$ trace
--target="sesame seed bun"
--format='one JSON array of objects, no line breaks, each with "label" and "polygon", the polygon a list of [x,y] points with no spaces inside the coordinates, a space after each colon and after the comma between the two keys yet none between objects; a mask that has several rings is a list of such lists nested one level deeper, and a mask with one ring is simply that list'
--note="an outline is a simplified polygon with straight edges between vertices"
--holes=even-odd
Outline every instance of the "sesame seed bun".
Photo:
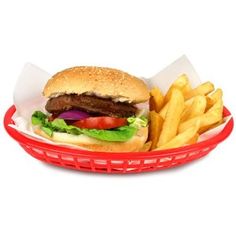
[{"label": "sesame seed bun", "polygon": [[110,98],[115,101],[127,102],[135,104],[147,101],[149,98],[149,92],[147,87],[145,83],[141,80],[136,77],[131,75],[127,73],[116,69],[102,67],[81,66],[75,67],[64,70],[54,75],[47,83],[43,91],[43,95],[49,98],[59,96],[65,94],[81,94],[94,95],[105,98]]},{"label": "sesame seed bun", "polygon": [[51,138],[40,129],[36,129],[34,132],[39,135],[58,143],[67,143],[72,144],[87,150],[105,152],[135,152],[141,150],[141,149],[146,141],[148,136],[148,127],[143,127],[137,131],[136,135],[134,136],[129,140],[125,142],[111,142],[99,140],[92,138],[82,134],[80,135],[75,135],[64,133],[57,132],[53,132],[53,136]]}]

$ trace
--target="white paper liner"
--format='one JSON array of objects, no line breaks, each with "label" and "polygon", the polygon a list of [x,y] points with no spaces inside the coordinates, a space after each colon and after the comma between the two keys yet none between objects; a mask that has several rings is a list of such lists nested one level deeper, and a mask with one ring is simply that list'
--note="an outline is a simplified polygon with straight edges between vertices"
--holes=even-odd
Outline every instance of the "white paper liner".
[{"label": "white paper liner", "polygon": [[200,78],[196,72],[192,65],[188,59],[184,54],[183,56],[179,58],[171,64],[158,73],[152,77],[146,80],[149,86],[149,88],[151,88],[155,86],[159,87],[161,91],[165,94],[171,85],[177,78],[179,76],[182,74],[186,74],[188,76],[189,80],[190,83],[193,88],[201,84],[201,82]]},{"label": "white paper liner", "polygon": [[[31,114],[36,110],[46,111],[45,110],[46,99],[42,96],[42,92],[45,85],[51,75],[33,64],[27,63],[24,67],[17,81],[14,92],[14,104],[16,107],[16,111],[12,118],[16,125],[9,125],[14,128],[23,134],[44,142],[59,146],[77,148],[81,149],[81,148],[71,144],[57,143],[53,142],[34,133],[31,124]],[[201,84],[201,81],[195,70],[190,62],[186,56],[182,56],[153,77],[144,79],[150,88],[156,86],[160,88],[163,93],[166,93],[169,87],[179,75],[184,74],[188,76],[190,83],[193,88]],[[216,135],[223,130],[225,126],[230,119],[230,117],[226,117],[224,123],[213,129],[206,132],[199,137],[198,142],[208,139]]]},{"label": "white paper liner", "polygon": [[[58,146],[74,148],[78,149],[78,147],[77,145],[62,143],[58,142],[56,143],[50,140],[38,135],[33,132],[33,130],[32,126],[28,120],[18,114],[17,110],[12,117],[13,120],[15,124],[9,124],[9,126],[15,129],[21,133],[22,134],[29,137],[39,141],[51,144]],[[88,150],[88,149],[80,147],[79,148],[79,149]]]},{"label": "white paper liner", "polygon": [[44,111],[44,106],[47,100],[43,97],[42,92],[45,85],[48,80],[51,76],[51,75],[33,64],[27,63],[23,68],[15,86],[13,98],[14,98],[14,104],[18,113],[18,116],[20,116],[28,120],[31,116],[34,110],[40,110]]}]

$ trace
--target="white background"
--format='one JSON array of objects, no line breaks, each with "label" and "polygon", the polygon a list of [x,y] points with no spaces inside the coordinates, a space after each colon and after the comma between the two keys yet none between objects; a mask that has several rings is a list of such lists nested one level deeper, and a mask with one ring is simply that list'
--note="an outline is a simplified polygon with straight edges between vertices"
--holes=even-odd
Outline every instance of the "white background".
[{"label": "white background", "polygon": [[[15,82],[25,62],[31,62],[52,73],[70,66],[79,65],[99,65],[119,68],[138,76],[151,76],[183,54],[187,55],[204,81],[211,80],[217,86],[223,88],[225,104],[235,113],[236,43],[235,26],[236,18],[234,1],[167,1],[42,1],[15,1],[9,0],[0,2],[0,64],[1,86],[0,115],[2,120],[6,110],[12,103],[12,94]],[[79,235],[182,235],[236,235],[235,221],[236,217],[236,195],[235,190],[236,170],[235,134],[205,158],[183,167],[165,171],[139,175],[117,176],[83,173],[61,169],[46,165],[30,157],[6,134],[1,124],[0,189],[0,236]]]}]

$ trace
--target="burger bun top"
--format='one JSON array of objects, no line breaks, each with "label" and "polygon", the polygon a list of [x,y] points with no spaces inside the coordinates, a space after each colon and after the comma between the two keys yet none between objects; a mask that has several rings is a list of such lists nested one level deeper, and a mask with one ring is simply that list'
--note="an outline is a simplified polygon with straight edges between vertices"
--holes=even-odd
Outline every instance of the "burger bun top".
[{"label": "burger bun top", "polygon": [[126,102],[135,104],[144,102],[149,99],[149,92],[146,84],[140,79],[125,72],[115,69],[102,67],[82,66],[66,69],[54,75],[47,83],[43,91],[43,95],[49,98],[59,96],[65,94],[79,94],[93,95],[104,98],[109,98],[113,100],[113,101]]}]

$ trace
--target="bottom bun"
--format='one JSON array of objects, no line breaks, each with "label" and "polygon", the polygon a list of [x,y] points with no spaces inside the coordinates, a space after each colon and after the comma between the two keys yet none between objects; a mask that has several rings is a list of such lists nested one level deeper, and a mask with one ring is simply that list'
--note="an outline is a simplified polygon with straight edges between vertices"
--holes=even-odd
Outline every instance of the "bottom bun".
[{"label": "bottom bun", "polygon": [[148,127],[145,127],[138,130],[135,136],[134,136],[129,140],[125,142],[114,142],[104,141],[93,138],[87,136],[82,134],[80,135],[74,135],[65,133],[55,132],[54,132],[52,137],[50,137],[41,130],[39,129],[34,130],[35,133],[54,142],[71,144],[76,145],[82,148],[82,149],[86,149],[95,151],[110,152],[135,152],[140,150],[143,146],[147,139],[148,135]]}]

